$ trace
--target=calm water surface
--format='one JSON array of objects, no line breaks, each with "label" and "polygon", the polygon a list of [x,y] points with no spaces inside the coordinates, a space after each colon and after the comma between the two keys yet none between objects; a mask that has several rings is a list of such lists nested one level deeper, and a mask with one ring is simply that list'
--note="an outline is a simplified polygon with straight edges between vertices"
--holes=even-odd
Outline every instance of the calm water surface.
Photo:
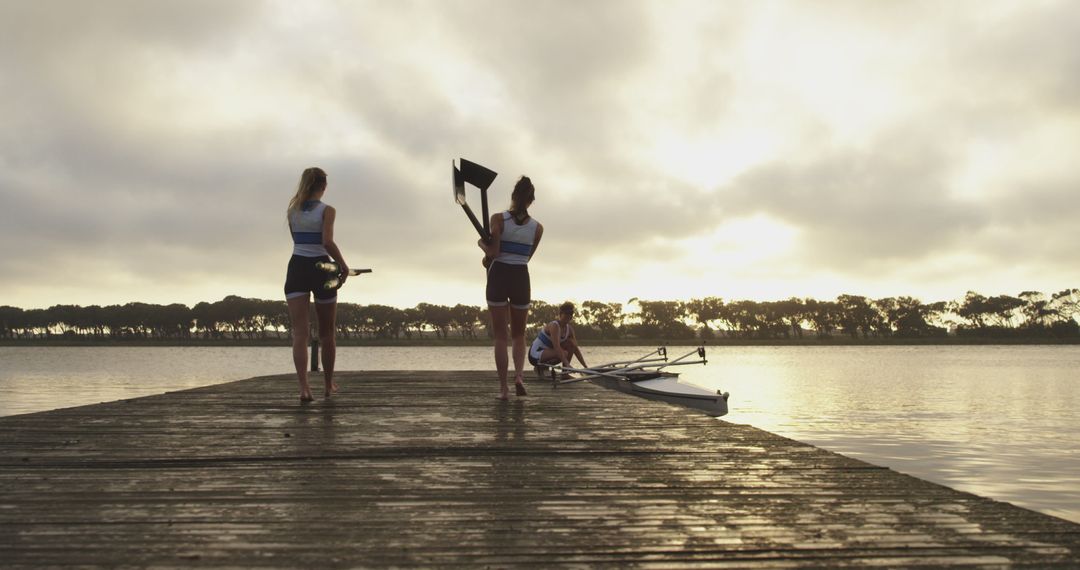
[{"label": "calm water surface", "polygon": [[[1080,522],[1080,346],[952,346],[948,347],[746,347],[712,348],[708,366],[682,368],[684,381],[729,391],[731,413],[723,420],[749,424],[805,442],[953,487]],[[289,373],[291,368],[290,348],[0,347],[0,415],[13,415],[159,393],[263,375]],[[346,347],[339,349],[338,367],[343,370],[415,369],[485,369],[491,367],[491,350],[479,347]],[[587,351],[590,362],[597,363],[649,351],[631,347],[602,347]]]}]

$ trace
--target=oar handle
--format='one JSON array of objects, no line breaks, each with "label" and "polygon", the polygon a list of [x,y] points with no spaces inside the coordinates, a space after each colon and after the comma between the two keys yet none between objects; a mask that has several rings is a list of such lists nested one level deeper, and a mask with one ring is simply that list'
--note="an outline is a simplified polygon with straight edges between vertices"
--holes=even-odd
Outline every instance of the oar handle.
[{"label": "oar handle", "polygon": [[492,236],[486,227],[486,225],[482,225],[479,219],[475,215],[468,204],[461,204],[462,209],[464,210],[472,224],[478,233],[481,239],[482,239],[486,242],[490,242]]}]

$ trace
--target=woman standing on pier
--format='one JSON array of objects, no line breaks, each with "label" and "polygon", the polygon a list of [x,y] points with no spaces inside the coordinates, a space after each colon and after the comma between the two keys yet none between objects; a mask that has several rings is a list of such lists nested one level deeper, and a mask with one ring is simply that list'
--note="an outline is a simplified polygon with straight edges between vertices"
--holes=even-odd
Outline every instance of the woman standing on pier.
[{"label": "woman standing on pier", "polygon": [[512,195],[510,208],[505,212],[494,214],[490,221],[492,239],[488,242],[481,240],[477,243],[485,253],[485,258],[492,260],[488,268],[486,291],[494,335],[494,355],[500,383],[500,400],[509,399],[508,379],[507,326],[509,322],[515,372],[515,387],[517,396],[526,395],[523,377],[525,354],[525,329],[531,298],[531,284],[527,265],[537,248],[543,233],[543,226],[530,216],[527,209],[534,202],[535,190],[530,178],[522,176],[515,185]]},{"label": "woman standing on pier", "polygon": [[288,204],[287,217],[294,245],[293,254],[289,262],[284,290],[292,326],[293,358],[299,382],[301,404],[314,400],[308,380],[309,305],[310,295],[314,295],[324,374],[325,396],[329,397],[338,390],[333,378],[336,351],[335,328],[337,291],[323,287],[327,274],[316,267],[316,263],[333,259],[339,265],[341,283],[347,278],[349,269],[332,235],[336,213],[334,208],[320,201],[327,187],[327,175],[321,168],[311,167],[303,171],[295,194]]}]

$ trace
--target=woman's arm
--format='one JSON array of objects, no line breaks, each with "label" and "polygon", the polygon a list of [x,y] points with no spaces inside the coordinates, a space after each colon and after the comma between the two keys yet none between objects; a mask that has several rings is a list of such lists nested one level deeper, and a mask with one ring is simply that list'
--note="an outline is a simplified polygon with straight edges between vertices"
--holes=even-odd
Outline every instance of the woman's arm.
[{"label": "woman's arm", "polygon": [[543,226],[538,221],[537,225],[537,229],[533,245],[532,252],[530,253],[529,260],[534,255],[540,243],[541,238],[543,234]]},{"label": "woman's arm", "polygon": [[559,359],[564,366],[570,366],[570,357],[566,356],[566,351],[564,350],[560,341],[561,337],[561,327],[557,321],[547,324],[549,338],[553,339],[552,343]]},{"label": "woman's arm", "polygon": [[337,263],[342,274],[340,278],[343,285],[348,275],[349,268],[333,238],[333,229],[336,216],[336,211],[332,206],[327,206],[323,214],[323,229],[322,242],[328,253]]},{"label": "woman's arm", "polygon": [[573,348],[573,356],[576,356],[578,360],[582,365],[583,368],[589,368],[585,361],[581,352],[580,347],[576,338],[576,331],[574,327],[568,324],[569,332],[568,340],[570,340]]},{"label": "woman's arm", "polygon": [[504,229],[502,215],[501,213],[492,215],[490,221],[491,240],[487,243],[482,239],[478,240],[478,245],[485,253],[485,258],[494,259],[500,254],[500,245],[501,235]]}]

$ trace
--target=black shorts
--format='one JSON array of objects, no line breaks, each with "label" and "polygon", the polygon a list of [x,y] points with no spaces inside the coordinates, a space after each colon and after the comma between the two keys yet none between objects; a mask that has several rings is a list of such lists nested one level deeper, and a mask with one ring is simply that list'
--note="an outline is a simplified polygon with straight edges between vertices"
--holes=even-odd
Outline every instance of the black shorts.
[{"label": "black shorts", "polygon": [[531,301],[531,284],[527,265],[512,265],[495,261],[490,265],[487,276],[486,297],[489,306],[494,307],[510,305],[514,309],[528,309]]},{"label": "black shorts", "polygon": [[287,274],[284,289],[286,299],[302,297],[306,298],[309,293],[313,293],[317,303],[331,303],[336,301],[337,295],[337,289],[324,289],[324,283],[333,276],[317,268],[316,263],[330,260],[329,256],[311,257],[294,255],[289,259]]}]

